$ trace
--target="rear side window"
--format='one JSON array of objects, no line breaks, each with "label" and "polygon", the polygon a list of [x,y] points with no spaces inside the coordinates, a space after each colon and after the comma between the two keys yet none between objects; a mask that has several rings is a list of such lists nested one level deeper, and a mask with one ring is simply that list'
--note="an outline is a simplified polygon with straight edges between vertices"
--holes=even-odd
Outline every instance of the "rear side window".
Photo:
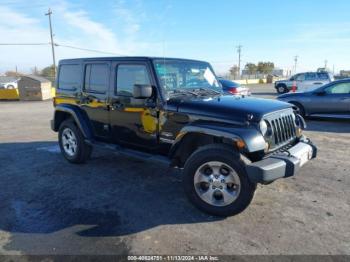
[{"label": "rear side window", "polygon": [[85,80],[84,89],[86,92],[99,93],[106,93],[106,92],[108,88],[109,72],[109,68],[107,64],[87,64],[85,68]]},{"label": "rear side window", "polygon": [[78,65],[61,65],[60,67],[58,81],[58,87],[59,89],[72,90],[79,88],[80,84],[80,66]]},{"label": "rear side window", "polygon": [[317,73],[317,76],[319,80],[329,80],[328,74],[326,73]]},{"label": "rear side window", "polygon": [[305,80],[312,81],[317,80],[317,77],[315,73],[306,73],[305,76]]},{"label": "rear side window", "polygon": [[132,96],[133,92],[133,89],[135,84],[144,85],[150,85],[151,83],[146,65],[119,65],[117,68],[117,95],[124,96]]}]

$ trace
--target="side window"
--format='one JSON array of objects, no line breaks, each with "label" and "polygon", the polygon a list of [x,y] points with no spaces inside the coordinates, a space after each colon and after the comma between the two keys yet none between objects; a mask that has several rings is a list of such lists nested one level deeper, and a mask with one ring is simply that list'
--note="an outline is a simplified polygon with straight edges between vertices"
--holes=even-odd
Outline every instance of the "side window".
[{"label": "side window", "polygon": [[59,70],[58,83],[58,88],[61,89],[70,90],[74,90],[80,87],[80,73],[81,73],[79,65],[61,65]]},{"label": "side window", "polygon": [[84,90],[87,92],[98,93],[102,93],[100,94],[106,93],[107,89],[108,89],[109,75],[109,68],[107,64],[87,64],[85,68],[85,78]]},{"label": "side window", "polygon": [[328,94],[350,94],[350,83],[337,83],[339,84],[335,84],[325,89],[325,92]]},{"label": "side window", "polygon": [[318,80],[329,80],[329,78],[327,73],[317,73],[317,76]]},{"label": "side window", "polygon": [[133,92],[133,89],[135,84],[146,85],[150,85],[151,83],[148,71],[146,65],[131,65],[122,64],[117,67],[117,79],[116,94],[122,96],[132,96]]},{"label": "side window", "polygon": [[299,81],[304,81],[305,79],[305,74],[300,74],[296,76],[296,80]]},{"label": "side window", "polygon": [[315,73],[306,73],[305,76],[305,80],[309,81],[313,81],[317,80],[316,75]]}]

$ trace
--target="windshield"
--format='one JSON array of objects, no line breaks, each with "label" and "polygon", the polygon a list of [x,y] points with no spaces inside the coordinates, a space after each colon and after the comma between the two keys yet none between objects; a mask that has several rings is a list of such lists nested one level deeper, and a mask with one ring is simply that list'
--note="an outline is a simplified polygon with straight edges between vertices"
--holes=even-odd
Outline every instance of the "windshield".
[{"label": "windshield", "polygon": [[161,86],[168,94],[174,92],[183,91],[187,91],[199,89],[205,89],[212,90],[217,92],[221,92],[221,87],[216,77],[209,64],[204,62],[183,60],[178,60],[160,59],[154,61],[156,72],[158,78]]}]

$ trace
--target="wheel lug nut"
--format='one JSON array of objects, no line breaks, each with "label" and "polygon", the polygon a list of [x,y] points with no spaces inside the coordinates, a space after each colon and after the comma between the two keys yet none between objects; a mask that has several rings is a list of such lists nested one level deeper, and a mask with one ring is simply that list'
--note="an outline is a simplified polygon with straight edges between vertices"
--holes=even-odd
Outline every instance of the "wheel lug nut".
[{"label": "wheel lug nut", "polygon": [[223,188],[221,185],[220,187],[221,191]]},{"label": "wheel lug nut", "polygon": [[214,180],[210,179],[209,182],[212,183],[213,181]]},{"label": "wheel lug nut", "polygon": [[225,183],[225,180],[223,179],[222,178],[221,183]]}]

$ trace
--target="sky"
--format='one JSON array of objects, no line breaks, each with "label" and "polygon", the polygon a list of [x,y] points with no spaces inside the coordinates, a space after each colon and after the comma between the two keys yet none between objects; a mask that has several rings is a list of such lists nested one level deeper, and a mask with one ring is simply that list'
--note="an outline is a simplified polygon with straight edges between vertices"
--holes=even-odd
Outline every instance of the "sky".
[{"label": "sky", "polygon": [[[48,18],[45,14],[50,7],[52,10],[52,21],[55,43],[59,45],[55,48],[57,60],[67,58],[127,55],[160,56],[199,59],[209,61],[218,73],[224,73],[233,65],[238,63],[237,45],[242,45],[242,66],[249,62],[272,61],[277,67],[287,70],[293,70],[294,58],[298,54],[297,71],[315,70],[324,66],[326,59],[329,68],[338,71],[342,69],[350,69],[350,20],[349,16],[350,0],[336,0],[332,1],[320,0],[283,0],[246,1],[228,0],[105,0],[101,1],[36,0],[0,0],[0,73],[17,68],[23,72],[28,72],[34,67],[42,68],[52,64]],[[4,43],[41,43],[44,45],[30,46],[5,46]],[[101,53],[64,47],[68,46],[101,51],[106,53]]]}]

